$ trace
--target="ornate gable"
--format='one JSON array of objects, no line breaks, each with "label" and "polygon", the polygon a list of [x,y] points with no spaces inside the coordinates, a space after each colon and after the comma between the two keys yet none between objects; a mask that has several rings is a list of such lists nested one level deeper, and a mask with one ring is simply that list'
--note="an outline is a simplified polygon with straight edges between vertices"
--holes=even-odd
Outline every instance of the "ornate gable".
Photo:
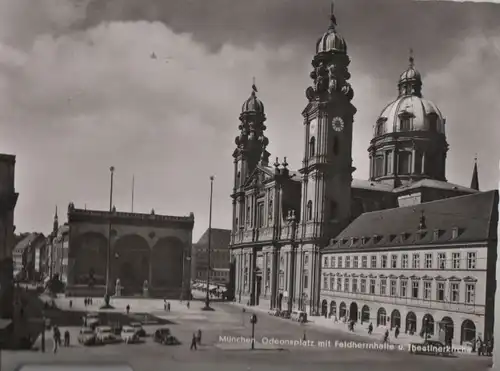
[{"label": "ornate gable", "polygon": [[260,165],[259,164],[254,170],[248,177],[245,181],[244,186],[245,188],[259,186],[264,184],[273,179],[274,175],[272,171],[269,169]]}]

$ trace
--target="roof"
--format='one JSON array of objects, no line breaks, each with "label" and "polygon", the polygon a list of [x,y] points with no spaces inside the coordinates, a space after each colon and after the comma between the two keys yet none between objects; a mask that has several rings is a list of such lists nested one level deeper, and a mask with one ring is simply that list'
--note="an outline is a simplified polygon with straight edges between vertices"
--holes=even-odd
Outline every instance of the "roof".
[{"label": "roof", "polygon": [[444,181],[437,180],[433,179],[423,179],[416,182],[411,183],[411,184],[399,187],[393,190],[396,192],[401,192],[412,189],[425,188],[432,188],[437,189],[457,191],[473,193],[477,193],[478,191],[470,188],[455,184]]},{"label": "roof", "polygon": [[18,253],[22,252],[41,235],[43,238],[43,235],[39,233],[33,232],[34,233],[30,233],[17,243],[13,251]]},{"label": "roof", "polygon": [[[211,228],[211,248],[229,248],[231,230],[225,229]],[[195,243],[196,248],[202,248],[208,245],[208,237],[210,229],[209,227],[200,238],[196,244]]]},{"label": "roof", "polygon": [[[496,226],[498,222],[498,191],[483,192],[410,206],[365,213],[357,218],[332,241],[326,250],[332,250],[352,248],[364,248],[397,247],[413,245],[443,244],[450,243],[481,242],[496,238]],[[418,228],[423,220],[425,225],[423,229]]]},{"label": "roof", "polygon": [[379,182],[367,180],[357,179],[353,179],[351,184],[352,188],[370,190],[372,191],[391,192],[393,191],[393,187],[391,185]]}]

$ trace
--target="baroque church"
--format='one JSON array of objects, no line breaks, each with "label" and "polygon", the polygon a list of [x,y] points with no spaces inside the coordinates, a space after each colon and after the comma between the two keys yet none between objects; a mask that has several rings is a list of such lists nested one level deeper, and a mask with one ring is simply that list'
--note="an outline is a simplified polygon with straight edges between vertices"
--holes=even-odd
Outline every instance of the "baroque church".
[{"label": "baroque church", "polygon": [[422,79],[410,54],[408,67],[400,76],[397,86],[397,97],[382,110],[374,125],[373,138],[369,143],[370,173],[367,179],[353,179],[352,146],[356,109],[352,103],[354,88],[350,85],[349,58],[345,39],[338,33],[336,20],[332,10],[330,27],[317,41],[310,75],[313,85],[306,89],[307,105],[302,112],[304,132],[303,162],[297,169],[287,163],[286,157],[270,162],[264,105],[258,98],[255,85],[250,97],[243,103],[240,116],[239,134],[235,139],[234,161],[233,212],[230,248],[234,271],[235,300],[252,305],[260,305],[273,309],[306,311],[310,315],[322,314],[320,301],[322,260],[323,251],[357,218],[369,212],[393,209],[478,193],[479,189],[477,168],[475,164],[470,188],[447,182],[445,174],[448,145],[445,132],[446,121],[436,104],[422,97]]}]

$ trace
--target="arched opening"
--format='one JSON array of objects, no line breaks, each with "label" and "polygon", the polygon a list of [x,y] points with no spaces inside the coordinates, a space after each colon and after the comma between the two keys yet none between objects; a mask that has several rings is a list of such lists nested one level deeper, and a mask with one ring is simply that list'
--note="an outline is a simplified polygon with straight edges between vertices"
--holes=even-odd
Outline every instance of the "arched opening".
[{"label": "arched opening", "polygon": [[312,202],[310,199],[307,203],[307,220],[312,220],[313,214]]},{"label": "arched opening", "polygon": [[444,332],[445,345],[446,344],[450,346],[454,337],[454,324],[453,320],[449,317],[445,315],[440,322],[440,326],[439,327],[441,332]]},{"label": "arched opening", "polygon": [[386,326],[387,322],[387,313],[385,309],[386,308],[379,308],[378,312],[377,313],[377,326]]},{"label": "arched opening", "polygon": [[417,318],[415,313],[411,311],[407,313],[405,324],[405,333],[409,333],[412,334],[416,332]]},{"label": "arched opening", "polygon": [[357,322],[358,318],[358,306],[356,302],[352,302],[350,305],[349,314],[349,319],[352,321]]},{"label": "arched opening", "polygon": [[401,328],[401,315],[399,311],[400,310],[394,309],[391,314],[391,329],[394,328],[398,327]]},{"label": "arched opening", "polygon": [[365,322],[369,322],[370,320],[370,308],[366,305],[365,304],[362,308],[361,313],[361,323]]},{"label": "arched opening", "polygon": [[377,121],[375,135],[378,136],[380,136],[384,134],[384,121],[379,121],[378,123]]},{"label": "arched opening", "polygon": [[172,288],[181,289],[184,282],[183,275],[189,272],[188,256],[184,256],[184,245],[181,240],[175,237],[166,237],[158,240],[152,250],[152,280],[155,287]]},{"label": "arched opening", "polygon": [[466,319],[468,320],[464,320],[461,326],[461,345],[465,342],[471,342],[475,340],[476,336],[476,327],[473,321]]},{"label": "arched opening", "polygon": [[326,317],[328,313],[327,314],[328,310],[328,303],[326,299],[325,298],[322,302],[321,309],[321,315]]},{"label": "arched opening", "polygon": [[339,318],[341,319],[345,317],[347,313],[346,306],[347,305],[343,302],[341,302],[339,306]]},{"label": "arched opening", "polygon": [[429,338],[429,337],[434,335],[434,319],[432,315],[428,314],[427,314],[423,316],[422,321],[422,326],[421,330],[420,335],[421,336],[425,338]]},{"label": "arched opening", "polygon": [[330,303],[330,316],[336,316],[337,312],[336,314],[336,302],[332,300]]},{"label": "arched opening", "polygon": [[315,137],[311,137],[309,144],[309,151],[310,157],[314,157],[315,155]]},{"label": "arched opening", "polygon": [[89,232],[81,235],[76,238],[75,243],[71,246],[69,254],[73,258],[75,262],[72,275],[74,284],[94,286],[95,285],[105,285],[106,277],[106,273],[108,241],[106,237],[99,233]]},{"label": "arched opening", "polygon": [[138,235],[127,235],[118,239],[114,245],[112,257],[113,261],[110,277],[112,277],[111,283],[112,287],[118,278],[119,279],[124,295],[142,293],[145,282],[149,280],[151,252],[147,241],[142,237]]}]

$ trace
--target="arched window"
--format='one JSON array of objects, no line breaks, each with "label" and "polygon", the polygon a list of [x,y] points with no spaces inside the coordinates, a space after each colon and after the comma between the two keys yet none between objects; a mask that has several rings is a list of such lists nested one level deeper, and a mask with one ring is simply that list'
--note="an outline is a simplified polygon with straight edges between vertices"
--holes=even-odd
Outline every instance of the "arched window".
[{"label": "arched window", "polygon": [[406,175],[411,173],[411,153],[409,152],[403,151],[405,152],[400,152],[398,156],[398,173],[401,175]]},{"label": "arched window", "polygon": [[310,199],[307,204],[307,220],[312,220],[313,214],[312,202]]},{"label": "arched window", "polygon": [[411,131],[411,121],[410,117],[406,116],[404,116],[400,118],[400,131],[403,132]]},{"label": "arched window", "polygon": [[380,177],[384,175],[384,159],[383,155],[377,155],[374,159],[374,177]]},{"label": "arched window", "polygon": [[339,152],[339,141],[337,136],[334,136],[333,141],[333,152],[335,156],[337,156]]},{"label": "arched window", "polygon": [[384,122],[378,122],[376,125],[376,136],[380,136],[384,134],[385,129],[384,124]]},{"label": "arched window", "polygon": [[309,153],[310,157],[314,157],[315,155],[315,137],[311,137],[309,144]]}]

